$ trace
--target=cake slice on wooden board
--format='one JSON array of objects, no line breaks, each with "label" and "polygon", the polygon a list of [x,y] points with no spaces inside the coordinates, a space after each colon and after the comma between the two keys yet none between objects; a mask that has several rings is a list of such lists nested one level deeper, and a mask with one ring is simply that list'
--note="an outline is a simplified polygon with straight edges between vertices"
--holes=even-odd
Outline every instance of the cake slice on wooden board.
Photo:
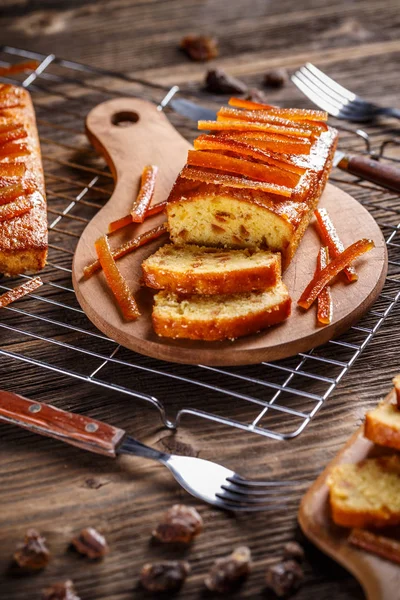
[{"label": "cake slice on wooden board", "polygon": [[[309,154],[291,155],[269,151],[263,144],[263,129],[271,124],[243,121],[225,121],[210,123],[209,128],[225,127],[222,131],[208,135],[200,135],[194,143],[196,151],[189,151],[188,164],[181,172],[170,194],[167,209],[167,216],[171,240],[176,244],[193,243],[201,245],[236,248],[255,247],[281,252],[283,269],[288,266],[309,223],[328,179],[337,142],[337,131],[323,123],[314,127],[307,120],[291,122],[292,127],[282,127],[282,138],[297,130],[309,135]],[[256,118],[273,119],[267,115],[271,107],[254,112]],[[271,185],[271,191],[262,191],[260,181]],[[256,132],[245,129],[257,127],[261,130]],[[248,136],[238,141],[238,135]],[[293,182],[293,175],[297,175],[297,183]],[[264,133],[267,140],[269,134]]]},{"label": "cake slice on wooden board", "polygon": [[[28,91],[20,87],[5,84],[0,87],[0,208],[9,206],[10,208],[28,204],[28,210],[23,214],[0,222],[0,273],[13,276],[27,271],[36,273],[45,266],[48,246],[47,233],[47,218],[44,179],[39,142],[32,102]],[[15,174],[11,176],[1,174],[7,169],[6,164],[15,169]]]},{"label": "cake slice on wooden board", "polygon": [[354,528],[383,527],[390,525],[400,524],[400,458],[397,454],[375,458],[368,458],[358,463],[336,465],[331,471],[327,481],[330,491],[330,503],[333,521],[338,525]]},{"label": "cake slice on wooden board", "polygon": [[157,289],[163,289],[183,294],[228,294],[267,289],[277,284],[281,274],[281,260],[279,254],[260,250],[253,251],[248,249],[240,250],[231,250],[185,245],[181,246],[170,244],[166,244],[142,263],[144,285]]},{"label": "cake slice on wooden board", "polygon": [[252,292],[227,295],[201,295],[181,296],[172,292],[162,291],[155,295],[155,302],[152,315],[153,326],[156,333],[161,336],[173,338],[182,338],[211,341],[233,339],[254,333],[283,321],[290,315],[291,301],[286,287],[281,280],[277,285],[264,291]]},{"label": "cake slice on wooden board", "polygon": [[382,402],[374,410],[367,412],[364,425],[364,436],[377,444],[393,448],[400,450],[400,411],[396,404]]}]

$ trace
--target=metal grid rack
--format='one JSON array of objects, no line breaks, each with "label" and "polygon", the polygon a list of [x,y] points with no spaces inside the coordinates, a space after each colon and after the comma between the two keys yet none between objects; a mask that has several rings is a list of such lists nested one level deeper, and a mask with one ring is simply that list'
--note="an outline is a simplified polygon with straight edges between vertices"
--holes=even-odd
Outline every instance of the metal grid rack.
[{"label": "metal grid rack", "polygon": [[[76,242],[87,223],[109,198],[113,187],[111,174],[87,142],[83,128],[85,115],[97,104],[113,97],[132,95],[152,100],[168,111],[168,101],[177,90],[118,74],[90,68],[80,64],[4,46],[0,51],[0,67],[25,59],[37,59],[40,64],[30,76],[3,80],[21,84],[30,90],[35,106],[42,148],[47,188],[49,220],[49,261],[42,277],[45,285],[36,293],[2,311],[0,323],[0,355],[88,382],[152,404],[157,408],[165,427],[176,428],[184,415],[191,415],[279,440],[292,438],[300,434],[318,411],[390,314],[400,298],[400,198],[390,192],[373,190],[385,203],[370,200],[371,186],[344,176],[340,181],[341,187],[352,194],[369,209],[382,228],[389,253],[389,272],[384,289],[373,309],[344,335],[319,348],[279,362],[232,368],[180,365],[161,362],[127,350],[101,334],[87,319],[76,300],[71,283],[71,263]],[[171,384],[188,402],[172,417],[167,415]],[[359,151],[365,150],[363,140],[347,130],[342,135],[345,144]],[[372,130],[367,141],[384,149],[393,147],[386,139],[380,140],[380,130]],[[195,92],[188,86],[186,97],[201,96],[201,102],[215,107],[216,99]],[[170,111],[169,116],[176,127],[189,129],[186,120]],[[0,280],[0,291],[5,291],[29,276],[23,275],[15,281]],[[232,404],[240,407],[234,419],[229,416]]]}]

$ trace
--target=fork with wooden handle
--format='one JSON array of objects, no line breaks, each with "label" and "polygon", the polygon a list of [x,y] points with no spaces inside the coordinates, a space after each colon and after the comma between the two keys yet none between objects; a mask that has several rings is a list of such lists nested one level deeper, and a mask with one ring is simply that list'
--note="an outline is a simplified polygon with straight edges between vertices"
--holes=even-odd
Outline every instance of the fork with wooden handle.
[{"label": "fork with wooden handle", "polygon": [[197,458],[172,455],[154,449],[143,444],[131,437],[123,430],[79,414],[67,412],[50,405],[36,402],[6,391],[0,391],[0,421],[21,427],[44,436],[51,437],[82,449],[114,458],[121,454],[126,454],[155,460],[167,467],[180,485],[192,495],[210,504],[226,510],[235,511],[260,511],[280,508],[288,500],[287,491],[298,482],[252,481],[243,478],[234,472],[216,463]]}]

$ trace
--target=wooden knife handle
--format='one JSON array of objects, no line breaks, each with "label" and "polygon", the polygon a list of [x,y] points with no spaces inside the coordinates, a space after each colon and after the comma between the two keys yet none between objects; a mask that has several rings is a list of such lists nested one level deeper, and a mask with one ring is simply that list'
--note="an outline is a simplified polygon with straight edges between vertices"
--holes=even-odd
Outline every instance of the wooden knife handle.
[{"label": "wooden knife handle", "polygon": [[125,434],[123,430],[78,414],[66,412],[50,405],[32,401],[10,392],[0,391],[0,421],[16,425],[47,437],[51,437],[92,452],[112,457],[116,457],[116,448]]},{"label": "wooden knife handle", "polygon": [[361,177],[369,181],[386,188],[400,193],[400,169],[395,167],[367,157],[361,156],[350,156],[347,163],[346,170],[354,175]]}]

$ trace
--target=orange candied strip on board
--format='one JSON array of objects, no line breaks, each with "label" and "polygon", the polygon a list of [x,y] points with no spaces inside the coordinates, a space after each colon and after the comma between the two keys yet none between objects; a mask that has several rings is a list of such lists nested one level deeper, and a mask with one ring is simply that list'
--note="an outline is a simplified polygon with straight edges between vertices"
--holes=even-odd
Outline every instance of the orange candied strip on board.
[{"label": "orange candied strip on board", "polygon": [[1,146],[9,142],[27,137],[27,132],[25,128],[21,126],[22,127],[15,127],[11,129],[6,129],[0,132],[0,146]]},{"label": "orange candied strip on board", "polygon": [[380,535],[378,535],[372,532],[362,529],[355,528],[351,532],[348,538],[348,542],[354,546],[362,549],[367,552],[372,553],[394,563],[400,564],[400,541]]},{"label": "orange candied strip on board", "polygon": [[33,207],[32,201],[28,198],[22,198],[12,202],[8,203],[4,205],[0,206],[0,222],[7,221],[22,215],[30,211]]},{"label": "orange candied strip on board", "polygon": [[287,155],[280,155],[267,150],[263,150],[254,147],[250,144],[241,142],[220,136],[202,134],[194,140],[194,148],[197,150],[212,150],[233,152],[242,156],[247,155],[258,160],[275,166],[281,169],[302,175],[306,171],[305,167],[296,164],[296,157],[290,157]]},{"label": "orange candied strip on board", "polygon": [[293,189],[298,183],[301,176],[272,166],[249,161],[241,158],[235,158],[214,152],[210,151],[194,150],[189,150],[188,155],[187,164],[189,165],[213,169],[230,173],[235,173],[253,179],[286,186]]},{"label": "orange candied strip on board", "polygon": [[272,114],[268,111],[261,111],[263,110],[254,111],[238,110],[240,109],[222,107],[217,114],[217,120],[222,121],[234,119],[244,120],[248,122],[270,123],[287,127],[300,127],[316,132],[320,132],[327,129],[328,127],[325,122],[304,120],[295,122]]},{"label": "orange candied strip on board", "polygon": [[286,197],[291,197],[292,193],[291,189],[287,187],[278,185],[271,183],[252,180],[213,172],[185,166],[179,175],[183,178],[208,183],[242,189],[248,189],[257,190]]},{"label": "orange candied strip on board", "polygon": [[12,178],[21,177],[25,174],[26,166],[22,163],[17,163],[0,163],[0,177]]},{"label": "orange candied strip on board", "polygon": [[210,121],[204,120],[198,121],[198,130],[233,131],[258,131],[275,133],[285,135],[310,138],[314,133],[309,129],[305,129],[298,127],[286,127],[281,125],[270,123],[249,122],[237,119],[238,120],[214,121]]},{"label": "orange candied strip on board", "polygon": [[278,134],[271,134],[259,132],[220,132],[217,137],[231,139],[243,142],[255,147],[279,153],[296,154],[310,154],[311,147],[311,143],[308,138],[304,138],[288,136],[282,136]]},{"label": "orange candied strip on board", "polygon": [[6,204],[15,200],[26,193],[26,191],[22,184],[18,183],[19,184],[4,186],[6,187],[0,187],[0,205]]},{"label": "orange candied strip on board", "polygon": [[25,143],[18,143],[11,141],[13,142],[8,142],[1,146],[0,147],[0,160],[7,158],[16,158],[30,154],[28,147]]},{"label": "orange candied strip on board", "polygon": [[35,277],[29,281],[5,293],[0,296],[0,308],[4,307],[32,292],[43,284],[43,282],[40,277]]},{"label": "orange candied strip on board", "polygon": [[306,109],[286,108],[281,108],[271,105],[253,102],[254,101],[246,100],[239,98],[233,97],[228,101],[229,105],[237,108],[241,108],[249,110],[264,110],[269,112],[273,115],[279,116],[291,120],[328,121],[328,113],[324,111]]},{"label": "orange candied strip on board", "polygon": [[14,74],[27,71],[32,71],[36,70],[40,63],[36,60],[25,61],[20,63],[14,64],[7,67],[0,67],[0,76],[6,76],[4,75]]},{"label": "orange candied strip on board", "polygon": [[[344,250],[344,246],[339,237],[326,209],[324,208],[318,208],[314,213],[316,218],[319,232],[323,242],[328,248],[331,256],[334,257],[338,256]],[[343,270],[348,280],[352,282],[357,281],[358,276],[354,268],[350,265]]]},{"label": "orange candied strip on board", "polygon": [[313,303],[326,285],[351,262],[363,254],[373,249],[375,245],[373,241],[368,239],[362,239],[355,242],[332,260],[320,273],[316,274],[306,288],[298,301],[298,305],[307,310]]},{"label": "orange candied strip on board", "polygon": [[131,321],[136,320],[140,315],[136,302],[130,290],[126,281],[121,274],[114,259],[106,235],[95,241],[95,247],[97,255],[105,276],[107,283],[117,302],[125,319]]},{"label": "orange candied strip on board", "polygon": [[[110,223],[108,227],[108,233],[113,233],[118,230],[133,223],[131,213],[121,218]],[[162,201],[148,208],[145,214],[145,219],[160,213],[164,210],[167,205],[167,201]]]},{"label": "orange candied strip on board", "polygon": [[[318,296],[317,301],[317,322],[322,325],[327,325],[331,323],[333,314],[333,307],[330,286],[326,285],[322,290]],[[321,247],[317,257],[317,263],[316,274],[319,274],[329,263],[329,252],[328,247]]]},{"label": "orange candied strip on board", "polygon": [[[167,225],[164,223],[140,235],[112,251],[112,255],[115,260],[117,260],[130,253],[142,246],[158,238],[163,234],[168,232]],[[102,268],[100,262],[97,260],[84,268],[83,273],[84,277],[87,279]]]},{"label": "orange candied strip on board", "polygon": [[154,194],[156,179],[158,171],[158,167],[154,165],[149,165],[144,167],[141,178],[141,186],[137,197],[130,212],[132,217],[132,221],[142,223],[144,220],[146,212],[150,204]]}]

